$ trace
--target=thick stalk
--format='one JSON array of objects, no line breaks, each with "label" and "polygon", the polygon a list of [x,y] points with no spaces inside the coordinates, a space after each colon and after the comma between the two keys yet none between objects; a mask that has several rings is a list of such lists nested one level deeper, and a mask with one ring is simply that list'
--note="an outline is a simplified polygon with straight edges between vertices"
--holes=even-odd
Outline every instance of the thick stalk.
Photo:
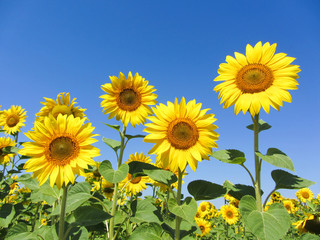
[{"label": "thick stalk", "polygon": [[[181,205],[181,193],[182,181],[183,171],[180,170],[180,167],[178,170],[178,186],[176,200],[178,205]],[[181,221],[182,221],[181,217],[177,216],[176,217],[176,221],[175,236],[175,240],[180,240],[180,229]]]},{"label": "thick stalk", "polygon": [[[113,202],[112,206],[111,215],[113,216],[110,220],[110,230],[109,239],[112,240],[113,240],[114,236],[114,216],[116,211],[118,198],[118,183],[115,183],[114,190]],[[119,155],[117,168],[119,168],[122,163],[123,154],[125,146],[125,136],[126,128],[124,125],[122,133],[120,134],[121,138],[120,154]]]},{"label": "thick stalk", "polygon": [[64,240],[64,233],[65,211],[66,207],[67,193],[67,188],[64,184],[63,186],[63,192],[62,199],[60,207],[60,211],[59,228],[59,240]]},{"label": "thick stalk", "polygon": [[259,119],[259,114],[257,114],[251,119],[253,119],[254,131],[254,149],[255,169],[256,177],[255,182],[255,186],[254,184],[255,190],[256,200],[257,210],[261,212],[262,210],[261,190],[261,165],[259,157],[255,154],[255,153],[259,151],[259,127],[258,123]]}]

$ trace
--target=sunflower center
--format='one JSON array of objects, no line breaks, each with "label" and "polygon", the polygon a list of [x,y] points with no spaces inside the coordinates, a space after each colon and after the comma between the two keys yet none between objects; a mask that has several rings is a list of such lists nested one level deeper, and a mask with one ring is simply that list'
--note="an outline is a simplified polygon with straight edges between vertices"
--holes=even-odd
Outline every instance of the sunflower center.
[{"label": "sunflower center", "polygon": [[6,119],[6,123],[9,127],[13,127],[16,126],[19,121],[19,117],[16,115],[12,115],[10,116]]},{"label": "sunflower center", "polygon": [[201,206],[201,210],[202,212],[206,211],[206,206]]},{"label": "sunflower center", "polygon": [[241,90],[245,93],[255,93],[263,91],[269,88],[272,84],[274,79],[273,76],[271,69],[264,65],[260,64],[250,64],[245,66],[237,73],[236,80],[236,84],[240,90]]},{"label": "sunflower center", "polygon": [[233,212],[231,211],[227,211],[226,216],[229,218],[233,218]]},{"label": "sunflower center", "polygon": [[57,116],[61,113],[63,115],[71,115],[72,113],[71,108],[70,106],[62,105],[57,105],[52,109],[52,113],[55,118],[57,118]]},{"label": "sunflower center", "polygon": [[130,174],[129,173],[128,178],[132,184],[137,184],[141,181],[141,177],[139,176],[132,179],[132,175]]},{"label": "sunflower center", "polygon": [[49,158],[57,164],[61,166],[62,164],[62,166],[69,163],[71,159],[77,156],[78,154],[79,149],[75,141],[69,137],[58,137],[51,142],[49,146]]},{"label": "sunflower center", "polygon": [[305,192],[303,192],[302,195],[303,198],[308,199],[309,197],[309,193]]},{"label": "sunflower center", "polygon": [[139,93],[130,88],[127,88],[122,90],[116,100],[118,105],[122,110],[129,111],[133,111],[137,109],[141,104],[141,97]]},{"label": "sunflower center", "polygon": [[291,209],[291,206],[288,204],[286,204],[285,207],[288,211],[289,210]]},{"label": "sunflower center", "polygon": [[115,191],[114,190],[113,188],[105,188],[104,187],[103,192],[107,194],[111,194]]},{"label": "sunflower center", "polygon": [[191,147],[196,144],[199,137],[199,135],[197,127],[190,119],[184,118],[185,119],[178,118],[180,119],[176,119],[169,124],[167,134],[168,140],[171,144],[174,147],[178,149],[187,149]]},{"label": "sunflower center", "polygon": [[199,227],[202,232],[205,230],[205,227],[201,225],[200,227]]}]

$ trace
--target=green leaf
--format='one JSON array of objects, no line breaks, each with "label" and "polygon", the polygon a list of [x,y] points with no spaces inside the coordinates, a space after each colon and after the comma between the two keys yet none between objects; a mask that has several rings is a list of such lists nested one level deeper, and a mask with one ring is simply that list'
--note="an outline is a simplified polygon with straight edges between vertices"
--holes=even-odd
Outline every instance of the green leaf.
[{"label": "green leaf", "polygon": [[242,197],[239,203],[239,210],[243,218],[246,219],[249,214],[253,211],[257,210],[256,201],[256,200],[253,196],[249,195],[247,195]]},{"label": "green leaf", "polygon": [[135,138],[143,138],[146,136],[144,135],[133,135],[125,134],[125,137],[129,140]]},{"label": "green leaf", "polygon": [[307,233],[305,234],[304,234],[298,239],[303,240],[320,240],[320,236],[314,235],[316,234]]},{"label": "green leaf", "polygon": [[105,143],[110,147],[111,147],[116,153],[117,151],[121,146],[121,142],[116,140],[111,139],[103,137],[103,139],[102,139],[104,143]]},{"label": "green leaf", "polygon": [[88,201],[91,197],[91,195],[87,193],[83,193],[77,193],[69,195],[68,193],[66,204],[66,213],[68,213],[76,209],[84,203]]},{"label": "green leaf", "polygon": [[170,186],[178,180],[176,175],[170,171],[169,171],[162,169],[158,169],[150,170],[144,169],[143,172],[147,174],[152,180],[162,183],[170,187]]},{"label": "green leaf", "polygon": [[[271,128],[271,125],[270,125],[261,119],[258,121],[258,132],[260,132]],[[253,124],[249,125],[248,124],[247,128],[253,131],[254,130],[253,125]]]},{"label": "green leaf", "polygon": [[2,153],[7,154],[13,153],[17,153],[18,151],[20,149],[14,146],[8,146],[3,148],[2,149]]},{"label": "green leaf", "polygon": [[267,212],[262,212],[255,210],[250,213],[245,219],[245,226],[249,228],[253,234],[261,240],[276,240],[280,239],[285,236],[291,224],[290,217],[287,211],[282,204],[274,203],[269,208]]},{"label": "green leaf", "polygon": [[118,131],[119,133],[120,131],[120,126],[118,125],[112,125],[105,123],[104,122],[105,125]]},{"label": "green leaf", "polygon": [[161,169],[151,164],[146,163],[137,161],[133,161],[128,164],[129,166],[129,173],[134,176],[133,177],[140,176],[144,176],[147,174],[143,172],[145,171],[143,170],[150,170]]},{"label": "green leaf", "polygon": [[135,200],[131,205],[131,209],[133,213],[133,216],[131,217],[131,221],[135,223],[149,222],[153,222],[160,223],[160,222],[156,214],[157,208],[147,199],[143,199],[145,200]]},{"label": "green leaf", "polygon": [[187,221],[190,223],[192,223],[194,222],[194,218],[196,214],[198,206],[197,207],[197,203],[195,199],[190,197],[188,197],[183,201],[182,205],[178,205],[176,201],[176,199],[172,198],[169,199],[168,204],[169,211]]},{"label": "green leaf", "polygon": [[99,169],[100,174],[108,181],[112,183],[118,183],[125,179],[129,171],[129,167],[128,164],[122,164],[117,170],[113,170],[112,166],[110,161],[106,160],[100,164]]},{"label": "green leaf", "polygon": [[6,237],[8,239],[14,239],[12,238],[19,234],[23,233],[28,232],[28,226],[23,222],[19,222],[19,223],[15,225],[9,229],[7,234]]},{"label": "green leaf", "polygon": [[112,216],[105,212],[96,208],[89,206],[81,206],[75,210],[74,214],[76,222],[72,224],[75,225],[88,226],[95,225],[106,220],[111,218]]},{"label": "green leaf", "polygon": [[7,204],[2,205],[0,211],[0,228],[7,228],[11,222],[15,214],[15,209],[12,204]]},{"label": "green leaf", "polygon": [[308,187],[314,184],[315,184],[315,182],[302,178],[287,172],[286,171],[277,169],[277,170],[272,171],[271,175],[276,184],[276,189],[299,189]]},{"label": "green leaf", "polygon": [[162,227],[159,224],[155,223],[147,223],[141,225],[134,230],[132,234],[129,238],[129,240],[162,240],[161,235],[162,231]]},{"label": "green leaf", "polygon": [[31,190],[36,190],[40,188],[38,183],[35,179],[34,180],[30,174],[24,174],[20,176],[19,176],[17,180],[17,181],[22,183],[24,185]]},{"label": "green leaf", "polygon": [[60,191],[55,184],[52,188],[50,185],[48,180],[46,183],[45,183],[41,186],[40,187],[40,192],[44,194],[45,195],[51,196],[52,197],[56,199],[58,199],[60,196]]},{"label": "green leaf", "polygon": [[223,186],[203,180],[197,180],[190,182],[188,185],[188,190],[191,195],[196,199],[194,200],[210,200],[222,197],[227,193],[227,189]]},{"label": "green leaf", "polygon": [[233,164],[242,164],[246,161],[245,154],[242,152],[238,150],[232,149],[228,149],[226,150],[222,150],[216,151],[211,154],[211,156],[223,162]]},{"label": "green leaf", "polygon": [[86,193],[90,194],[91,190],[91,185],[87,182],[79,182],[81,183],[77,183],[73,186],[72,187],[68,193],[68,195],[70,195],[80,193]]},{"label": "green leaf", "polygon": [[[254,187],[246,185],[240,184],[235,184],[235,185],[229,182],[230,181],[225,181],[223,185],[225,187],[229,190],[228,193],[229,194],[233,197],[239,200],[244,196],[246,195],[250,195],[254,197],[255,197],[255,191]],[[263,193],[261,190],[261,194]]]},{"label": "green leaf", "polygon": [[295,171],[293,163],[291,159],[284,153],[278,149],[274,148],[269,148],[266,155],[261,154],[260,152],[256,152],[255,154],[263,160],[273,165],[281,168],[285,168],[294,172]]}]

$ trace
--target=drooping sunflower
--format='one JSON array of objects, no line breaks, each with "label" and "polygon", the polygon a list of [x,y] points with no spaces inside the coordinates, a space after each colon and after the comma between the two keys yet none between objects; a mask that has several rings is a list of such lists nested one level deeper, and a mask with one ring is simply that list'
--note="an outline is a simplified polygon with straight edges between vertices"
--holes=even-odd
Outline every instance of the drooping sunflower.
[{"label": "drooping sunflower", "polygon": [[185,98],[183,97],[179,105],[177,98],[174,103],[168,101],[167,105],[161,104],[153,108],[155,115],[147,118],[152,122],[146,124],[147,128],[143,130],[149,134],[144,139],[145,142],[152,143],[156,143],[149,152],[149,154],[157,153],[163,163],[164,168],[170,164],[170,169],[174,172],[178,170],[179,167],[182,172],[186,167],[188,163],[194,172],[197,167],[198,161],[202,161],[202,159],[210,160],[208,156],[212,153],[212,148],[216,148],[218,147],[215,141],[218,140],[219,135],[214,130],[218,127],[212,123],[215,122],[214,114],[205,114],[210,109],[201,109],[202,104],[198,103],[194,100],[190,101],[186,104]]},{"label": "drooping sunflower", "polygon": [[12,157],[15,155],[11,153],[7,154],[5,153],[4,148],[17,145],[16,144],[16,142],[9,137],[0,137],[0,164],[2,165],[6,164],[10,162]]},{"label": "drooping sunflower", "polygon": [[285,199],[287,200],[283,200],[282,202],[285,208],[287,209],[288,213],[292,213],[293,214],[298,210],[295,206],[293,202],[289,199]]},{"label": "drooping sunflower", "polygon": [[303,188],[299,190],[296,193],[297,198],[302,202],[304,202],[304,204],[307,200],[310,201],[312,200],[314,195],[313,196],[313,192],[309,189],[307,188]]},{"label": "drooping sunflower", "polygon": [[45,117],[49,116],[51,114],[55,119],[60,114],[70,116],[68,115],[72,115],[75,117],[84,118],[87,116],[83,113],[86,109],[79,108],[81,107],[74,105],[78,102],[75,102],[76,98],[71,99],[69,93],[62,92],[57,95],[57,97],[56,101],[53,99],[44,97],[45,101],[40,103],[44,105],[36,115],[38,117],[37,120],[43,121]]},{"label": "drooping sunflower", "polygon": [[24,148],[18,151],[19,154],[31,157],[25,164],[24,167],[27,172],[33,172],[33,177],[38,179],[40,186],[50,177],[50,185],[52,186],[56,183],[59,190],[64,184],[66,187],[69,182],[74,183],[75,178],[75,174],[86,176],[83,169],[87,169],[89,165],[94,165],[95,163],[92,158],[100,155],[100,150],[92,145],[90,145],[98,140],[92,138],[98,135],[96,134],[92,134],[93,128],[90,123],[84,124],[85,119],[76,118],[72,115],[65,115],[59,114],[56,119],[53,117],[44,118],[44,122],[35,121],[33,131],[24,134],[34,142],[26,142],[22,144]]},{"label": "drooping sunflower", "polygon": [[[125,189],[126,196],[127,195],[135,195],[140,192],[141,192],[147,188],[146,183],[150,183],[151,179],[147,176],[141,176],[133,177],[132,174],[128,173],[126,178],[118,184],[120,189]],[[150,157],[147,156],[142,153],[139,154],[138,153],[132,154],[131,153],[129,160],[125,163],[128,164],[133,161],[137,161],[146,163],[150,163],[151,161]]]},{"label": "drooping sunflower", "polygon": [[101,184],[101,190],[104,196],[110,200],[112,199],[114,192],[114,184],[108,181],[103,178]]},{"label": "drooping sunflower", "polygon": [[20,132],[21,127],[25,126],[24,121],[25,123],[26,115],[26,111],[20,106],[14,106],[12,105],[10,109],[1,111],[0,114],[0,126],[2,126],[5,131],[5,134],[14,134],[18,132]]},{"label": "drooping sunflower", "polygon": [[296,226],[295,228],[296,228],[299,234],[301,234],[305,232],[308,232],[316,234],[320,234],[320,217],[312,214],[307,214],[307,216],[302,220],[300,220],[292,224]]},{"label": "drooping sunflower", "polygon": [[220,209],[220,214],[221,214],[223,219],[230,225],[235,224],[239,219],[239,210],[235,207],[232,205],[223,205]]},{"label": "drooping sunflower", "polygon": [[111,83],[107,83],[101,86],[102,90],[108,93],[99,97],[103,99],[101,103],[101,107],[103,108],[104,114],[109,114],[109,119],[116,116],[116,120],[121,120],[126,127],[130,121],[133,126],[145,123],[146,117],[152,114],[152,110],[150,109],[149,105],[154,105],[158,102],[156,102],[157,95],[153,93],[156,90],[150,85],[147,84],[150,83],[137,73],[133,77],[130,71],[127,79],[124,74],[120,72],[119,77],[114,76],[110,76]]},{"label": "drooping sunflower", "polygon": [[279,53],[275,54],[277,44],[271,44],[268,42],[263,45],[260,41],[253,47],[248,44],[246,48],[246,56],[235,51],[235,59],[231,56],[226,57],[226,63],[220,64],[218,70],[219,76],[214,79],[214,81],[224,81],[213,88],[215,92],[219,92],[219,98],[221,98],[221,103],[224,103],[223,108],[227,108],[235,104],[234,111],[236,115],[242,110],[244,114],[248,111],[254,116],[259,113],[261,106],[268,114],[271,106],[279,111],[284,102],[292,102],[291,94],[286,90],[293,90],[297,89],[298,82],[296,80],[298,77],[297,73],[300,72],[299,66],[290,64],[296,59],[288,56],[284,53]]},{"label": "drooping sunflower", "polygon": [[201,237],[206,235],[210,232],[212,228],[210,222],[206,220],[199,218],[196,221],[196,222],[201,231],[201,235],[200,235]]}]

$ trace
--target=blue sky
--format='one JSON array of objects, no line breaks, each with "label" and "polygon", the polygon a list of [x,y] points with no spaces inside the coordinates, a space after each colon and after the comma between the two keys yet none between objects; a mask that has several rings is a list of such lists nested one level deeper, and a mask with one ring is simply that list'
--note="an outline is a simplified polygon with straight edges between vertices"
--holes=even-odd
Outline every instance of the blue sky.
[{"label": "blue sky", "polygon": [[[244,151],[248,159],[246,164],[253,172],[253,133],[244,127],[252,123],[249,113],[235,116],[232,107],[225,109],[219,104],[218,95],[212,90],[216,83],[212,81],[216,76],[219,64],[225,61],[226,55],[232,55],[235,51],[245,53],[246,44],[254,45],[258,41],[274,43],[278,44],[276,52],[284,52],[297,59],[293,63],[301,66],[298,90],[290,91],[293,99],[293,103],[285,103],[279,112],[272,109],[269,114],[261,113],[261,118],[274,127],[260,134],[260,151],[264,154],[269,147],[275,147],[286,153],[293,161],[297,175],[318,182],[309,188],[317,195],[320,191],[319,162],[319,81],[320,3],[316,1],[174,1],[86,1],[82,0],[58,1],[18,1],[0,1],[0,77],[1,85],[0,104],[4,110],[13,105],[20,105],[27,110],[27,125],[23,130],[24,132],[32,128],[35,113],[39,111],[44,97],[55,98],[59,92],[70,92],[71,97],[76,97],[79,106],[87,109],[86,114],[100,135],[97,147],[101,148],[102,156],[95,159],[99,161],[109,158],[115,165],[115,156],[100,139],[104,137],[117,139],[117,135],[102,123],[117,124],[115,119],[109,120],[102,112],[99,96],[103,94],[100,86],[109,81],[109,76],[123,72],[126,76],[129,71],[137,72],[148,80],[157,90],[159,104],[184,96],[187,101],[194,99],[216,115],[217,132],[221,135],[218,142],[219,149],[238,149]],[[188,182],[198,179],[202,179],[221,184],[226,180],[236,183],[250,184],[250,179],[241,167],[222,163],[213,159],[200,163],[195,173],[188,167],[189,174],[184,180],[183,194],[188,195],[186,188]],[[272,190],[274,184],[270,174],[275,167],[263,162],[262,187],[266,193]],[[140,140],[132,140],[125,152],[125,158],[137,151],[147,153],[152,145],[144,143]],[[144,127],[140,126],[135,128],[129,127],[127,133],[132,134],[140,134]],[[295,190],[279,191],[288,197],[294,197]],[[27,140],[22,135],[20,140]]]}]

